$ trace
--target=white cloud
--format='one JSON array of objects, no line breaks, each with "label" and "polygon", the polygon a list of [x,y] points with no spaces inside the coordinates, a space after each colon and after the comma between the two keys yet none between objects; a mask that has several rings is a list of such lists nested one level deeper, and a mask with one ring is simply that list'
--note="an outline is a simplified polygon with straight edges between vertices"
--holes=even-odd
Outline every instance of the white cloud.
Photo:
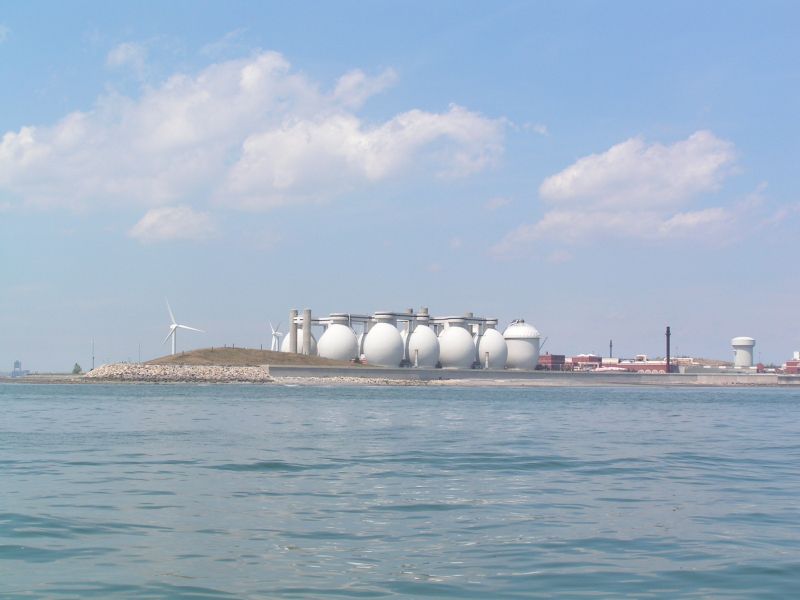
[{"label": "white cloud", "polygon": [[129,236],[143,243],[151,243],[175,240],[206,240],[215,234],[216,228],[210,215],[205,212],[196,212],[190,206],[180,205],[182,206],[163,207],[150,209],[142,218],[129,232]]},{"label": "white cloud", "polygon": [[347,107],[358,108],[369,98],[381,92],[394,84],[397,80],[397,73],[392,69],[387,69],[375,78],[368,77],[363,71],[357,69],[349,72],[339,78],[333,93],[333,97]]},{"label": "white cloud", "polygon": [[701,195],[717,191],[725,178],[731,173],[735,155],[733,143],[718,138],[708,131],[698,131],[686,139],[670,145],[648,144],[639,138],[633,138],[612,147],[604,153],[584,157],[562,171],[545,179],[539,189],[540,198],[550,207],[537,222],[522,225],[511,232],[492,249],[500,255],[513,253],[522,247],[543,239],[568,244],[593,241],[601,237],[625,237],[653,239],[709,235],[720,232],[731,226],[746,210],[745,203],[734,208],[690,206],[700,200]]},{"label": "white cloud", "polygon": [[416,110],[400,114],[383,124],[373,127],[365,126],[354,114],[337,113],[309,119],[297,119],[267,131],[249,136],[244,140],[241,158],[228,172],[224,192],[218,202],[253,209],[270,207],[298,200],[321,200],[345,191],[358,182],[375,182],[386,178],[409,166],[426,147],[430,149],[440,146],[442,153],[433,161],[440,165],[440,176],[464,176],[480,170],[491,164],[502,150],[501,137],[498,124],[457,106],[451,106],[447,113],[434,114]]},{"label": "white cloud", "polygon": [[584,157],[559,173],[545,179],[538,190],[542,199],[556,205],[591,203],[595,207],[628,207],[640,205],[670,207],[699,193],[716,190],[727,174],[735,156],[732,143],[716,138],[710,131],[698,131],[687,139],[668,146],[656,143],[648,145],[642,138],[633,138],[612,147],[604,153]]},{"label": "white cloud", "polygon": [[8,38],[10,34],[11,31],[9,27],[1,23],[0,24],[0,43],[1,43],[5,42]]},{"label": "white cloud", "polygon": [[522,128],[527,131],[531,131],[542,136],[548,136],[549,132],[548,128],[545,124],[539,123],[525,123]]},{"label": "white cloud", "polygon": [[243,43],[242,39],[247,31],[247,28],[237,28],[226,33],[219,39],[206,45],[201,48],[200,53],[207,56],[217,57],[227,52],[234,51],[238,51],[243,49]]},{"label": "white cloud", "polygon": [[[445,176],[467,175],[493,164],[502,153],[505,121],[489,119],[456,105],[441,113],[409,110],[380,122],[365,122],[355,111],[370,95],[381,91],[396,78],[392,70],[371,78],[356,70],[342,76],[331,91],[294,70],[278,52],[263,52],[248,58],[212,64],[195,75],[176,74],[157,86],[144,87],[138,99],[111,93],[101,96],[90,111],[70,113],[53,125],[23,127],[0,137],[0,190],[29,204],[82,207],[123,202],[153,206],[185,203],[255,209],[263,209],[286,203],[326,200],[351,189],[395,176],[405,169],[417,168]],[[144,51],[134,45],[121,45],[109,53],[109,65],[138,65]]]},{"label": "white cloud", "polygon": [[439,263],[433,262],[435,263],[430,263],[427,267],[427,271],[433,273],[437,273],[442,272],[443,268],[441,264]]},{"label": "white cloud", "polygon": [[127,42],[118,45],[109,52],[106,59],[106,65],[113,68],[130,67],[139,76],[144,75],[147,55],[147,49],[142,44]]},{"label": "white cloud", "polygon": [[494,211],[509,205],[512,201],[508,198],[502,197],[494,197],[488,200],[484,206],[487,210]]}]

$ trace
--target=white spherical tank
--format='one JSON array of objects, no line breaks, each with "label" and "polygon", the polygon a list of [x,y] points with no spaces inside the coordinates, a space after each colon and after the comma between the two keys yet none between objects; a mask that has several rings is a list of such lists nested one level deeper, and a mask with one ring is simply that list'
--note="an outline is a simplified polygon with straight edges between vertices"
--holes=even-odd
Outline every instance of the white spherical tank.
[{"label": "white spherical tank", "polygon": [[734,367],[743,368],[748,368],[753,366],[753,349],[756,343],[754,338],[742,336],[743,337],[736,337],[731,340],[731,344],[734,350]]},{"label": "white spherical tank", "polygon": [[[302,354],[303,334],[302,328],[298,328],[297,333],[297,352]],[[282,342],[280,348],[281,352],[290,352],[290,338],[287,333]],[[310,355],[317,355],[317,342],[312,332],[311,337],[311,348]]]},{"label": "white spherical tank", "polygon": [[540,334],[536,328],[522,320],[512,321],[503,334],[507,347],[507,353],[506,368],[513,369],[534,370],[538,364],[540,341]]},{"label": "white spherical tank", "polygon": [[366,358],[368,364],[390,367],[396,367],[400,365],[403,357],[403,340],[397,328],[388,323],[379,322],[372,326],[366,336],[363,342],[363,352]]},{"label": "white spherical tank", "polygon": [[477,359],[482,368],[499,369],[505,369],[508,356],[508,347],[505,339],[501,333],[494,329],[486,329],[483,335],[479,336],[477,342]]},{"label": "white spherical tank", "polygon": [[408,341],[408,351],[407,358],[412,366],[426,367],[430,368],[434,367],[439,360],[440,354],[440,347],[439,340],[433,330],[428,325],[417,325],[410,337]]},{"label": "white spherical tank", "polygon": [[343,361],[348,361],[358,357],[358,341],[355,333],[349,326],[337,323],[332,323],[325,331],[321,337],[317,345],[317,352],[320,357]]},{"label": "white spherical tank", "polygon": [[475,346],[472,336],[467,330],[462,327],[456,326],[449,326],[442,331],[438,337],[439,345],[439,361],[444,368],[467,369],[471,367],[475,359]]}]

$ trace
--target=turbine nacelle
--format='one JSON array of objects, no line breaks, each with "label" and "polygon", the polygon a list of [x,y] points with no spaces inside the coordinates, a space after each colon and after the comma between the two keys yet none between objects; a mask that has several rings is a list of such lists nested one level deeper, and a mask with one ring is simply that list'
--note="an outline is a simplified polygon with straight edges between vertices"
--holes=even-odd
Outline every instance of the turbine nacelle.
[{"label": "turbine nacelle", "polygon": [[172,355],[176,354],[176,345],[177,329],[183,329],[198,332],[205,332],[203,330],[177,323],[171,308],[167,299],[166,303],[171,321],[170,330],[169,332],[162,342],[162,345],[172,338],[171,353]]}]

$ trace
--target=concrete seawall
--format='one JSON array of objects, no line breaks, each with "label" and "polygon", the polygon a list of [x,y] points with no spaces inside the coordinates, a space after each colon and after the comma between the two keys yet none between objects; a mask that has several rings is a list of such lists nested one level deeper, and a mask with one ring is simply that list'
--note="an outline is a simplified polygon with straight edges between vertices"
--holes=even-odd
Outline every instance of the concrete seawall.
[{"label": "concrete seawall", "polygon": [[269,374],[276,379],[330,379],[332,384],[335,380],[374,380],[419,382],[462,381],[488,385],[495,383],[530,385],[665,385],[754,386],[800,385],[800,376],[773,374],[728,374],[724,373],[702,374],[689,373],[683,374],[610,373],[495,370],[464,370],[404,368],[361,367],[269,366]]}]

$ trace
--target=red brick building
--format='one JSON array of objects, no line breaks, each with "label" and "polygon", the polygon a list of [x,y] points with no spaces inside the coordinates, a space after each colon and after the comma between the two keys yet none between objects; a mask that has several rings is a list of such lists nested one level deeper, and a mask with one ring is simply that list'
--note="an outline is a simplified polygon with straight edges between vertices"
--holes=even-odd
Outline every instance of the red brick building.
[{"label": "red brick building", "polygon": [[788,374],[800,374],[800,360],[796,359],[792,359],[787,361],[784,366],[784,372]]},{"label": "red brick building", "polygon": [[592,370],[602,366],[602,357],[591,354],[580,354],[571,358],[573,370]]},{"label": "red brick building", "polygon": [[565,355],[559,355],[547,353],[540,356],[538,362],[539,368],[544,370],[561,371],[565,370]]}]

